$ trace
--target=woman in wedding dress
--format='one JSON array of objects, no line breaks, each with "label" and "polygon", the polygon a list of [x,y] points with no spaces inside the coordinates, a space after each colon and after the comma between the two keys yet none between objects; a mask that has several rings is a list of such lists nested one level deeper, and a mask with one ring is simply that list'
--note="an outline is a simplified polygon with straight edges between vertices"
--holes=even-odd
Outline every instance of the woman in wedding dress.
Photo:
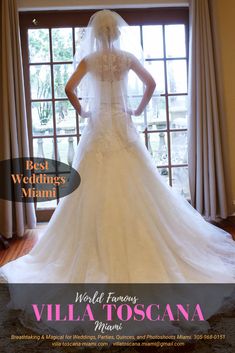
[{"label": "woman in wedding dress", "polygon": [[[167,186],[158,172],[132,121],[131,116],[138,116],[143,112],[153,93],[155,86],[154,80],[141,63],[124,45],[126,24],[120,16],[113,11],[103,10],[92,16],[84,39],[76,58],[78,66],[66,85],[66,92],[70,101],[78,113],[88,121],[78,146],[73,164],[81,176],[81,184],[73,193],[61,200],[42,236],[29,254],[7,264],[1,268],[0,274],[5,281],[12,283],[221,283],[235,283],[235,245],[229,234],[207,222],[203,218],[187,201]],[[134,72],[144,86],[144,93],[138,107],[132,107],[129,92],[128,75]],[[78,97],[82,99],[80,104]]]}]

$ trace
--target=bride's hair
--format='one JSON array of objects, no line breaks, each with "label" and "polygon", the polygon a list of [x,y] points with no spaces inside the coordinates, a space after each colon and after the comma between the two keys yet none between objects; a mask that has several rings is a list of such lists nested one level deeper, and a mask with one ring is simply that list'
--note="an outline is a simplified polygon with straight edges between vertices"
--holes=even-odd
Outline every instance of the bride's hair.
[{"label": "bride's hair", "polygon": [[118,18],[118,14],[113,11],[107,10],[102,10],[97,12],[93,15],[91,19],[91,23],[93,30],[93,34],[96,39],[110,43],[111,43],[118,39],[120,35],[119,25]]}]

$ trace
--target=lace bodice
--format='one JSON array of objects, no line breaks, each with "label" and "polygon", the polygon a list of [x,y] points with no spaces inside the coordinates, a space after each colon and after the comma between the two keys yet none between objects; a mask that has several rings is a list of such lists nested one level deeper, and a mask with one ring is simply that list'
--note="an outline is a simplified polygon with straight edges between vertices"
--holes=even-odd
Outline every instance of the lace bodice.
[{"label": "lace bodice", "polygon": [[94,53],[87,58],[88,71],[91,76],[87,78],[89,83],[87,93],[91,115],[88,121],[88,125],[83,133],[82,139],[80,143],[84,141],[84,147],[83,151],[88,150],[95,154],[99,160],[102,154],[110,153],[114,151],[119,151],[130,146],[139,137],[136,129],[127,110],[129,107],[129,98],[127,94],[127,79],[128,73],[131,67],[132,58],[132,54],[122,51],[105,52],[103,51]]},{"label": "lace bodice", "polygon": [[114,82],[121,81],[124,79],[130,68],[131,62],[131,54],[123,51],[115,51],[111,52],[98,52],[94,54],[89,57],[88,62],[89,70],[95,79],[99,81],[106,82]]},{"label": "lace bodice", "polygon": [[114,50],[116,51],[99,51],[87,57],[88,71],[90,75],[90,83],[88,95],[90,95],[92,104],[96,112],[100,109],[101,105],[106,104],[105,110],[110,110],[110,107],[119,104],[122,110],[127,106],[127,75],[131,66],[131,54],[123,51]]}]

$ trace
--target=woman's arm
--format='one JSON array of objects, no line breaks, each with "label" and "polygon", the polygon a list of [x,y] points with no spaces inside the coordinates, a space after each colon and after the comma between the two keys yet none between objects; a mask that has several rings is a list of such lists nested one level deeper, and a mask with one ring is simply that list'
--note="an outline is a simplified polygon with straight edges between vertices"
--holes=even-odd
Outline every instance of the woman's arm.
[{"label": "woman's arm", "polygon": [[135,57],[133,57],[130,68],[133,70],[144,84],[145,85],[145,89],[144,94],[138,107],[136,110],[131,113],[136,116],[141,115],[145,108],[149,102],[152,96],[156,86],[156,84],[153,78],[149,72],[145,69]]},{"label": "woman's arm", "polygon": [[[85,59],[83,59],[79,64],[76,69],[75,71],[69,79],[65,87],[65,92],[70,102],[78,113],[78,114],[82,116],[82,108],[78,98],[75,92],[76,87],[77,87],[84,76],[86,75],[87,71],[87,65]],[[86,117],[85,115],[82,117]]]}]

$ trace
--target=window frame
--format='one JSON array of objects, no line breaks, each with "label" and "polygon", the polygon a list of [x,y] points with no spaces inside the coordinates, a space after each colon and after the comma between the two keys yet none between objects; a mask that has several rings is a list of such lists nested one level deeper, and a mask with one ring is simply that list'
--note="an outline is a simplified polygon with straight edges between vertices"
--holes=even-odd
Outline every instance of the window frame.
[{"label": "window frame", "polygon": [[[37,11],[19,12],[20,31],[22,52],[23,65],[25,89],[26,109],[29,135],[29,145],[31,155],[33,151],[33,138],[37,138],[33,135],[31,109],[30,84],[30,69],[28,43],[28,39],[27,35],[28,29],[45,28],[49,28],[50,38],[50,46],[52,45],[51,36],[51,28],[80,27],[86,27],[90,18],[97,10],[67,10]],[[187,69],[188,71],[189,44],[189,11],[188,7],[171,7],[161,8],[147,8],[115,9],[116,12],[120,14],[129,25],[143,26],[144,25],[157,25],[184,24],[186,29],[186,55]],[[167,93],[167,87],[166,66],[164,70],[165,82],[165,93],[160,95],[166,98],[166,129],[160,130],[148,130],[147,126],[143,132],[145,139],[146,147],[148,144],[148,138],[149,134],[159,132],[165,132],[167,135],[168,156],[170,156],[171,147],[170,146],[170,132],[184,131],[181,129],[170,129],[170,122],[168,97],[173,96],[179,96],[184,94]],[[49,209],[36,209],[38,221],[48,221],[54,212],[54,208]],[[79,132],[79,118],[76,112],[76,134],[58,135],[55,128],[53,135],[47,136],[54,139],[61,137],[77,137],[77,142],[79,142],[80,133]],[[59,101],[60,99],[54,97],[54,91],[50,100],[48,101],[52,102],[53,112],[53,122],[55,125],[55,106],[54,101]],[[171,158],[168,157],[168,164],[165,168],[168,168],[170,174],[168,178],[172,179],[171,170],[172,166],[171,162]],[[51,77],[53,81],[53,58],[50,59]],[[163,62],[165,67],[167,61],[164,54]],[[57,157],[57,149],[55,149],[55,160]],[[179,167],[185,167],[181,163]],[[65,63],[60,61],[58,64]],[[61,98],[62,101],[67,99]],[[72,51],[75,51],[74,46]],[[173,166],[178,167],[175,164]],[[164,166],[159,167],[164,168]],[[53,92],[53,84],[52,89]]]}]

